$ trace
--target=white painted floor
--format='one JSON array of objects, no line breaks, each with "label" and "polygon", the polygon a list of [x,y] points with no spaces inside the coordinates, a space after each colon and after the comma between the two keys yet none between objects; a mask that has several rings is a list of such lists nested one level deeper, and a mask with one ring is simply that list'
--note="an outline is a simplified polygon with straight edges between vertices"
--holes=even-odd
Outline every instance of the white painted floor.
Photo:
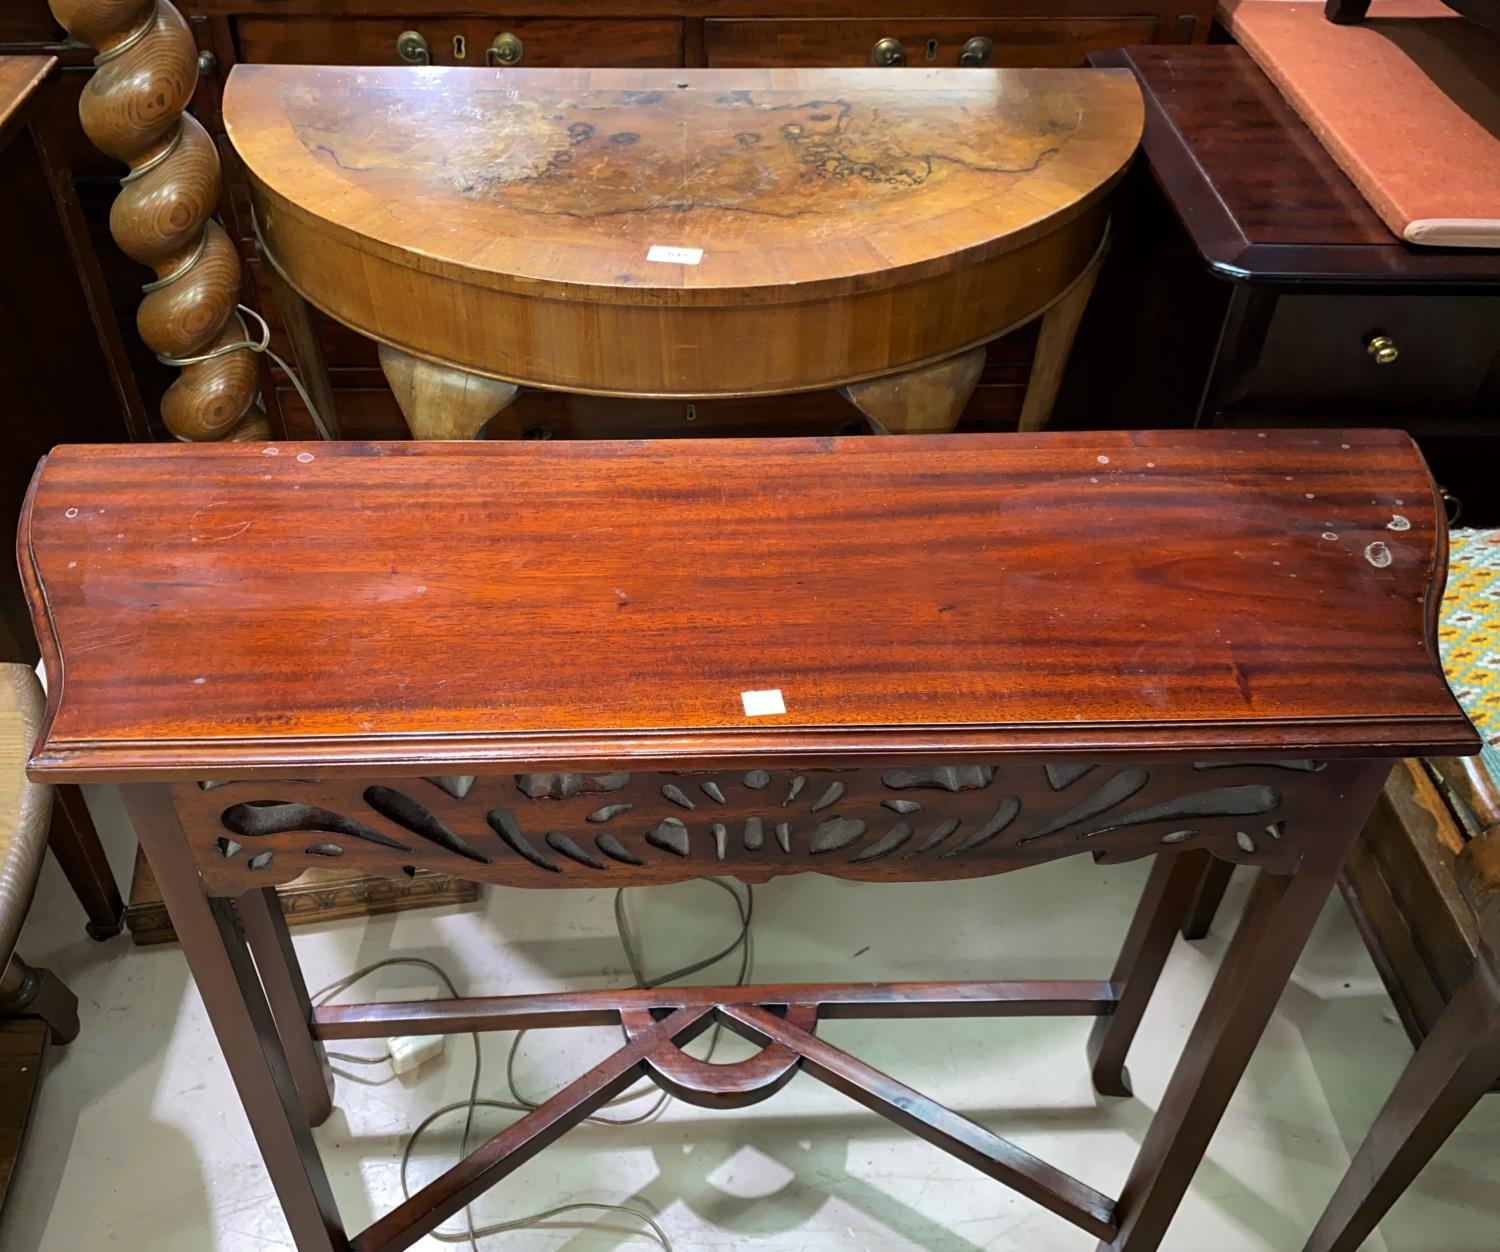
[{"label": "white painted floor", "polygon": [[[0,1230],[2,1252],[119,1249],[184,1252],[292,1247],[243,1116],[178,950],[87,941],[75,901],[49,862],[21,950],[64,976],[81,997],[82,1036],[54,1054],[29,1142]],[[476,1221],[495,1221],[574,1200],[652,1207],[677,1249],[1085,1252],[1094,1240],[801,1075],[774,1099],[743,1112],[710,1113],[672,1104],[647,1125],[580,1128],[475,1205]],[[1409,1053],[1405,1037],[1342,905],[1333,899],[1164,1245],[1168,1252],[1297,1252]],[[1105,977],[1144,876],[1144,863],[1102,869],[1083,857],[1005,877],[948,885],[864,886],[807,875],[756,889],[754,932],[756,979]],[[1178,945],[1130,1062],[1138,1096],[1127,1101],[1095,1098],[1083,1062],[1087,1020],[825,1024],[824,1035],[1111,1194],[1117,1192],[1244,897],[1240,874],[1211,941]],[[391,954],[425,955],[449,969],[466,992],[547,990],[628,982],[606,893],[488,889],[477,906],[440,914],[428,910],[296,931],[314,987]],[[401,1197],[397,1163],[404,1133],[432,1109],[466,1095],[473,1063],[467,1038],[455,1038],[443,1058],[402,1079],[369,1067],[339,1081],[337,1112],[317,1133],[347,1225],[355,1231]],[[1464,1124],[1369,1245],[1392,1252],[1491,1252],[1500,1246],[1500,1097],[1488,1097]],[[733,933],[732,907],[722,891],[697,883],[632,893],[650,969],[663,970],[721,946]],[[653,1246],[651,1238],[620,1214],[584,1213],[577,1222],[486,1237],[480,1248],[590,1251]],[[606,1052],[616,1036],[603,1031],[533,1033],[524,1040],[517,1078],[529,1092],[550,1092]],[[110,792],[90,795],[123,881],[132,847]],[[461,1116],[445,1123],[417,1156],[413,1180],[429,1178],[457,1152]],[[482,1094],[503,1097],[507,1035],[485,1039]],[[371,997],[432,987],[427,974],[391,970],[370,980]],[[515,1114],[483,1110],[476,1128],[491,1134]],[[728,962],[700,980],[729,981]]]}]

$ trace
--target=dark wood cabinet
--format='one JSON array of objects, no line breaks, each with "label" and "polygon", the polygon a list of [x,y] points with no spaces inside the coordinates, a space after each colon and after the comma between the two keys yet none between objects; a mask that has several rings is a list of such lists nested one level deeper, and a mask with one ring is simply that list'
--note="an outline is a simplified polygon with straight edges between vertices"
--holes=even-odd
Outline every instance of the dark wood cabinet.
[{"label": "dark wood cabinet", "polygon": [[235,25],[238,59],[253,63],[366,65],[417,64],[469,67],[502,64],[542,67],[596,66],[615,67],[680,65],[683,58],[683,23],[677,18],[593,18],[432,16],[299,18],[246,16]]},{"label": "dark wood cabinet", "polygon": [[705,24],[705,58],[707,65],[731,67],[904,65],[913,67],[996,66],[1083,66],[1090,51],[1156,40],[1161,20],[1156,15],[1128,14],[1064,17],[884,18],[779,18],[709,19]]},{"label": "dark wood cabinet", "polygon": [[1142,158],[1117,203],[1117,242],[1081,328],[1056,416],[1060,424],[1362,425],[1404,427],[1418,439],[1441,485],[1461,503],[1466,523],[1500,524],[1492,483],[1500,399],[1500,251],[1417,248],[1395,238],[1246,52],[1234,45],[1184,48],[1135,47],[1094,55],[1090,63],[1132,68],[1144,90],[1147,113]]}]

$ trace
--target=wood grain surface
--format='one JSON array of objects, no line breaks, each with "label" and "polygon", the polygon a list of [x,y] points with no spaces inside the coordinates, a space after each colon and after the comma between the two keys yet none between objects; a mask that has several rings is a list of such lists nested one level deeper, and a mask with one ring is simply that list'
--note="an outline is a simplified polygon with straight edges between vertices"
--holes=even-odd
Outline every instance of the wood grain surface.
[{"label": "wood grain surface", "polygon": [[1103,198],[1131,157],[1141,133],[1141,97],[1130,75],[1100,70],[428,70],[238,65],[224,95],[225,126],[249,173],[262,241],[294,288],[339,321],[409,354],[520,383],[605,394],[705,396],[767,394],[836,385],[938,359],[986,340],[1037,313],[1085,268],[1103,232]]},{"label": "wood grain surface", "polygon": [[[880,763],[893,757],[966,759],[987,751],[1099,752],[1150,748],[1378,755],[1473,750],[1477,741],[1440,675],[1430,626],[1446,555],[1430,478],[1407,435],[1381,431],[1200,431],[803,440],[60,448],[40,466],[23,519],[19,551],[49,676],[50,714],[32,769],[38,778],[184,777],[377,765],[382,773],[439,774],[442,761],[500,765],[631,760]],[[742,692],[780,688],[786,714],[746,717]]]},{"label": "wood grain surface", "polygon": [[0,137],[3,137],[22,107],[32,96],[55,64],[57,59],[47,56],[0,56]]},{"label": "wood grain surface", "polygon": [[1147,100],[1146,147],[1153,172],[1204,259],[1223,277],[1239,280],[1305,282],[1312,279],[1385,285],[1454,282],[1492,284],[1500,279],[1500,252],[1415,248],[1396,237],[1244,49],[1234,45],[1220,44],[1195,47],[1134,47],[1090,55],[1090,64],[1133,69]]}]

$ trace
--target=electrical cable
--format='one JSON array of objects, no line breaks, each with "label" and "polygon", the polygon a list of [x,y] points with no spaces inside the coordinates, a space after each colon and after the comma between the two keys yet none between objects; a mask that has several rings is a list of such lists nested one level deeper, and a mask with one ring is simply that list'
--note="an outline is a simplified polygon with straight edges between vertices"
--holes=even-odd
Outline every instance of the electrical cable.
[{"label": "electrical cable", "polygon": [[[740,950],[740,961],[734,986],[746,985],[752,962],[751,929],[754,889],[746,884],[743,901],[728,879],[704,878],[728,893],[736,904],[740,927],[734,940],[714,954],[654,978],[647,978],[642,955],[631,935],[630,917],[625,902],[626,887],[615,890],[614,917],[618,936],[636,987],[646,990],[701,971]],[[482,1051],[478,1032],[470,1032],[474,1062],[468,1097],[433,1111],[406,1138],[401,1156],[400,1177],[403,1199],[410,1199],[409,1165],[420,1138],[437,1121],[460,1110],[465,1110],[460,1157],[469,1155],[475,1112],[480,1108],[496,1108],[528,1113],[543,1101],[522,1093],[515,1079],[515,1065],[521,1041],[528,1032],[518,1031],[507,1056],[506,1077],[511,1101],[481,1098]],[[675,1252],[669,1237],[651,1214],[631,1206],[591,1202],[573,1202],[507,1221],[475,1227],[471,1207],[464,1208],[466,1228],[460,1231],[433,1230],[431,1236],[445,1243],[468,1243],[473,1252],[479,1252],[478,1239],[533,1226],[564,1213],[583,1210],[624,1213],[645,1224],[666,1252]],[[402,965],[416,966],[434,972],[454,1000],[460,998],[455,982],[440,965],[423,957],[393,957],[372,963],[318,990],[311,999],[320,1007],[379,969]],[[584,1120],[616,1126],[638,1124],[657,1114],[672,1097],[664,1090],[644,1113],[628,1118],[609,1118],[594,1114]],[[389,1059],[329,1052],[330,1059],[371,1066]],[[715,1022],[703,1060],[711,1060],[719,1041],[722,1027]],[[627,1092],[610,1101],[605,1107],[640,1098]],[[370,1081],[345,1075],[362,1084]]]}]

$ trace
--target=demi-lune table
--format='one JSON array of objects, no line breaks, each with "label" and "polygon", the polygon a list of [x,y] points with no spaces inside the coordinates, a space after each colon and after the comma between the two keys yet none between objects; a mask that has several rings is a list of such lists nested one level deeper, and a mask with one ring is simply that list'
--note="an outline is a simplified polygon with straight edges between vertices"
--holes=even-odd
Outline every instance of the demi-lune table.
[{"label": "demi-lune table", "polygon": [[413,69],[238,65],[229,77],[222,108],[227,131],[249,175],[258,235],[279,290],[286,322],[315,394],[329,395],[304,301],[380,343],[382,366],[416,438],[472,438],[526,386],[614,396],[703,398],[769,395],[837,387],[883,431],[951,430],[978,380],[986,342],[1029,320],[1044,319],[1021,425],[1032,429],[1046,422],[1107,234],[1107,194],[1138,146],[1144,108],[1133,76],[1117,70]]},{"label": "demi-lune table", "polygon": [[[799,1072],[821,1080],[1074,1223],[1105,1248],[1142,1252],[1158,1247],[1394,756],[1475,751],[1478,740],[1444,683],[1432,641],[1445,559],[1443,516],[1421,458],[1403,433],[1365,431],[1195,432],[585,443],[470,442],[61,447],[40,465],[24,515],[18,551],[48,674],[49,708],[29,770],[39,781],[120,783],[300,1252],[394,1252],[408,1246],[644,1074],[686,1102],[731,1109],[769,1097]],[[752,882],[809,870],[866,882],[974,877],[1088,852],[1101,861],[1157,858],[1113,973],[1096,981],[1010,981],[997,953],[995,981],[630,989],[312,1008],[272,887],[329,860],[395,878],[421,870],[533,888],[640,886],[724,873]],[[1129,1094],[1123,1062],[1168,951],[1213,858],[1260,871],[1241,923],[1117,1199],[1109,1197],[869,1066],[817,1034],[824,1019],[1074,1014],[1095,1017],[1088,1058],[1099,1091]],[[331,1111],[327,1039],[618,1024],[619,1049],[356,1236],[346,1235],[309,1129]],[[678,1046],[716,1020],[765,1046],[748,1060],[719,1065],[692,1058]]]}]

